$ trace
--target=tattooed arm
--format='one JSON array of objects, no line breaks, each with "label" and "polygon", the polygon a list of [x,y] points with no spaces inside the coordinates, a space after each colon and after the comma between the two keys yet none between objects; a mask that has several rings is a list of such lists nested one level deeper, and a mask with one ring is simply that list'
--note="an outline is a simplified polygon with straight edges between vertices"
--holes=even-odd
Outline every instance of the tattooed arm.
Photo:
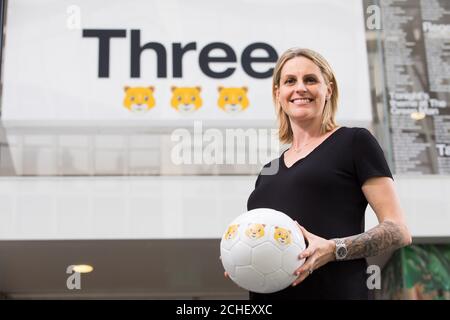
[{"label": "tattooed arm", "polygon": [[411,237],[407,228],[402,210],[401,210],[397,196],[394,188],[393,181],[389,178],[374,178],[370,179],[363,185],[362,189],[367,199],[377,216],[379,223],[377,226],[363,233],[343,239],[348,249],[346,260],[375,256],[383,253],[389,250],[394,250],[407,245],[411,244]]},{"label": "tattooed arm", "polygon": [[[406,224],[405,219],[398,200],[392,180],[386,177],[378,177],[367,180],[363,185],[362,190],[367,200],[376,214],[379,222],[377,226],[363,233],[345,238],[343,238],[348,250],[345,260],[363,258],[378,255],[388,251],[396,249],[411,244],[411,237]],[[300,283],[315,270],[329,262],[335,260],[335,252],[336,245],[334,241],[325,239],[311,233],[299,226],[303,234],[309,243],[308,247],[300,254],[299,258],[306,258],[305,263],[299,268],[295,272],[298,277],[291,285],[295,286]]]},{"label": "tattooed arm", "polygon": [[402,230],[402,227],[391,221],[384,221],[369,231],[354,236],[348,237],[343,239],[348,249],[348,252],[345,260],[348,260],[374,256],[381,254],[389,250],[394,250],[410,244],[410,240],[406,239],[407,230]]}]

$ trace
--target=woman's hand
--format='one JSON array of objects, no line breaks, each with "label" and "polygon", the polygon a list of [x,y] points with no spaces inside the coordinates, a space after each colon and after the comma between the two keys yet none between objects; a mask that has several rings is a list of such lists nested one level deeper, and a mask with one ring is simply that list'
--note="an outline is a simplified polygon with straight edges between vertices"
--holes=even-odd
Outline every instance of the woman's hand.
[{"label": "woman's hand", "polygon": [[[229,279],[229,275],[225,270],[224,272],[224,277],[227,279]],[[219,260],[221,260],[221,256],[219,256]]]},{"label": "woman's hand", "polygon": [[299,255],[300,260],[306,258],[305,263],[301,267],[297,269],[295,273],[298,277],[292,284],[292,286],[296,286],[308,277],[315,270],[319,268],[329,262],[335,260],[334,249],[335,251],[335,244],[333,240],[327,240],[311,233],[301,226],[296,222],[303,234],[308,243],[308,247]]}]

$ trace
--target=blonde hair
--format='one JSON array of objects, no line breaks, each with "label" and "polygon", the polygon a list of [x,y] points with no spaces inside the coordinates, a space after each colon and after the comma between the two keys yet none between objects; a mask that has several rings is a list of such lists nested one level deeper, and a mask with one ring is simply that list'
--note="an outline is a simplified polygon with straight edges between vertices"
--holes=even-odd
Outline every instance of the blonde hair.
[{"label": "blonde hair", "polygon": [[292,143],[293,135],[288,115],[283,110],[276,96],[276,92],[280,85],[281,71],[287,61],[300,56],[307,58],[317,65],[321,71],[327,85],[332,84],[332,92],[331,97],[327,100],[322,114],[321,129],[321,133],[323,134],[332,130],[336,127],[335,116],[337,110],[338,96],[338,87],[334,72],[328,62],[318,53],[310,49],[296,48],[290,48],[281,55],[276,64],[274,69],[272,81],[272,95],[276,110],[279,126],[279,140],[283,143]]}]

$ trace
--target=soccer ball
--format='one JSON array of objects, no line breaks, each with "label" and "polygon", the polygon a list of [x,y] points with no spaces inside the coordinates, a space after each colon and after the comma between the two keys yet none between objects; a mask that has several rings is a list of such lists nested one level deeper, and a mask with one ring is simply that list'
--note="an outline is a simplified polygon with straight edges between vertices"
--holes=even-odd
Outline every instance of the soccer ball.
[{"label": "soccer ball", "polygon": [[261,208],[252,210],[240,215],[229,224],[223,236],[220,244],[221,260],[225,270],[237,285],[252,292],[267,293],[279,291],[287,287],[298,277],[294,275],[295,270],[304,264],[304,259],[300,260],[298,256],[305,248],[305,242],[301,231],[294,221],[284,213],[271,209]]}]

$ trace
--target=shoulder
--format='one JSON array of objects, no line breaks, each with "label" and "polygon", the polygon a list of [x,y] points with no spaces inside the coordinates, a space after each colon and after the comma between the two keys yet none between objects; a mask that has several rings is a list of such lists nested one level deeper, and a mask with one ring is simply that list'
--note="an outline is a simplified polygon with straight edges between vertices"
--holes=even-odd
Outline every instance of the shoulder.
[{"label": "shoulder", "polygon": [[380,148],[378,141],[374,135],[367,128],[361,127],[342,127],[335,133],[339,133],[339,139],[333,140],[343,148],[349,148],[348,151],[354,154],[359,153],[381,149]]},{"label": "shoulder", "polygon": [[338,131],[340,131],[345,134],[351,135],[366,134],[371,134],[369,130],[367,128],[361,127],[347,127],[343,126],[338,129]]},{"label": "shoulder", "polygon": [[344,135],[351,138],[352,142],[356,143],[361,142],[363,142],[369,140],[374,140],[375,138],[373,134],[366,128],[362,127],[343,127],[338,130]]},{"label": "shoulder", "polygon": [[353,128],[352,149],[353,154],[358,158],[367,157],[373,157],[377,155],[384,157],[384,152],[382,149],[380,144],[374,134],[370,133],[372,132],[365,128]]},{"label": "shoulder", "polygon": [[359,143],[372,142],[376,142],[377,140],[372,132],[370,131],[366,128],[358,127],[356,127],[355,126],[353,136],[354,134],[354,142]]}]

